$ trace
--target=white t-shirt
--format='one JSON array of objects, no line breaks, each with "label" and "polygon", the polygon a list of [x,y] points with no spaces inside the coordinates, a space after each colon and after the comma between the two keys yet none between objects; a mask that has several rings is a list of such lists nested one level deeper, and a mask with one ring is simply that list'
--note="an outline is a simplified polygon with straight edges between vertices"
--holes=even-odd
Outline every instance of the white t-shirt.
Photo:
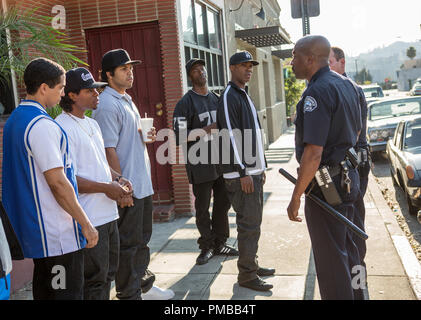
[{"label": "white t-shirt", "polygon": [[[82,119],[63,112],[55,120],[60,124],[67,134],[69,142],[69,152],[72,159],[76,176],[89,180],[102,183],[108,183],[112,181],[112,177],[105,153],[104,143],[99,126],[96,121],[88,117]],[[97,227],[118,219],[117,202],[109,198],[103,193],[79,193],[79,201],[89,218],[93,226]]]}]

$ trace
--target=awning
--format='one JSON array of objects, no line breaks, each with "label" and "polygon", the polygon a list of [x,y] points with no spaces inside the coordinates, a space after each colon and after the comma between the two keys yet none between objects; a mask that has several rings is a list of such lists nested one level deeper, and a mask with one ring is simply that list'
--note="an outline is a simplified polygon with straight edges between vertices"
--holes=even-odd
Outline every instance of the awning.
[{"label": "awning", "polygon": [[276,56],[282,59],[292,58],[292,53],[293,49],[284,49],[282,50],[276,50],[272,51],[272,55]]},{"label": "awning", "polygon": [[291,44],[291,41],[288,35],[284,32],[280,26],[270,26],[272,27],[253,28],[255,29],[237,30],[235,32],[235,37],[239,38],[248,43],[256,47],[265,47],[276,46],[284,44]]}]

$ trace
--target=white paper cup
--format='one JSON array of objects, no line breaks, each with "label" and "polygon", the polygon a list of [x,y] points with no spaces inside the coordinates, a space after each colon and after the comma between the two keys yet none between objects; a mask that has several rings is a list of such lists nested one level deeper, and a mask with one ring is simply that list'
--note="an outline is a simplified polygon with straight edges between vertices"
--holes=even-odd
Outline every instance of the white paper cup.
[{"label": "white paper cup", "polygon": [[144,142],[151,141],[153,140],[147,138],[148,134],[153,126],[153,118],[141,118],[140,120],[141,124],[141,128],[143,137]]}]

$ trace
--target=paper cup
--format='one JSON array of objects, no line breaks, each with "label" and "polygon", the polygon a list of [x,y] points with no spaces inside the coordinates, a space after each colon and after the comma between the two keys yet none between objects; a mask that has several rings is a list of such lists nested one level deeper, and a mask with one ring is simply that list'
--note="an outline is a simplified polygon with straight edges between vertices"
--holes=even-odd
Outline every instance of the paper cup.
[{"label": "paper cup", "polygon": [[147,138],[148,134],[153,126],[153,118],[141,118],[140,120],[141,124],[141,128],[143,137],[143,139],[145,142],[150,141],[152,140]]}]

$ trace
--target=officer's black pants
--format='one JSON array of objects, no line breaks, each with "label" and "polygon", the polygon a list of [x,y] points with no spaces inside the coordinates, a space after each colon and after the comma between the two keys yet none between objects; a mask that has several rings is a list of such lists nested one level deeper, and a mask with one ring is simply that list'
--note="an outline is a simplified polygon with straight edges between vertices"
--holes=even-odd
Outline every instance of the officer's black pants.
[{"label": "officer's black pants", "polygon": [[260,227],[262,222],[263,202],[263,175],[252,176],[254,185],[254,192],[249,194],[244,193],[241,188],[240,178],[232,179],[225,179],[225,182],[229,198],[236,213],[236,219],[238,235],[237,236],[238,242],[239,256],[237,264],[239,269],[238,282],[243,283],[257,278],[258,261],[257,260],[258,243],[260,236]]},{"label": "officer's black pants", "polygon": [[[344,300],[363,299],[361,284],[357,278],[353,279],[354,276],[360,274],[361,270],[359,253],[355,243],[353,234],[341,223],[327,213],[314,202],[306,196],[305,205],[305,215],[311,240],[320,292],[322,300],[331,300],[333,299]],[[357,170],[351,170],[350,177],[353,182],[350,194],[346,194],[344,190],[340,187],[340,176],[334,177],[333,179],[340,195],[344,203],[334,208],[350,220],[354,222],[355,208],[355,203],[359,194],[359,178]],[[316,193],[319,197],[323,199],[321,195]],[[355,274],[352,274],[353,268]]]},{"label": "officer's black pants", "polygon": [[[364,197],[367,189],[368,181],[368,172],[362,176],[360,172],[360,195],[357,200],[355,205],[356,207],[356,213],[354,219],[354,223],[361,229],[365,232],[365,212]],[[364,260],[366,255],[366,241],[362,239],[355,235],[354,236],[354,240],[359,252],[360,257],[362,266],[367,267]]]},{"label": "officer's black pants", "polygon": [[138,199],[134,198],[134,207],[118,208],[119,212],[118,226],[120,239],[120,245],[119,266],[116,275],[115,281],[116,285],[117,297],[121,300],[141,300],[141,279],[145,273],[150,261],[150,250],[148,246],[152,233],[152,213],[153,209],[152,196],[149,196],[142,199]]},{"label": "officer's black pants", "polygon": [[[193,184],[193,190],[195,197],[196,223],[200,236],[198,240],[199,248],[202,249],[208,249],[216,247],[225,243],[229,236],[228,212],[231,205],[227,195],[223,177],[222,176],[215,180],[199,184]],[[209,209],[212,192],[213,190],[213,204],[212,217],[210,217]]]}]

